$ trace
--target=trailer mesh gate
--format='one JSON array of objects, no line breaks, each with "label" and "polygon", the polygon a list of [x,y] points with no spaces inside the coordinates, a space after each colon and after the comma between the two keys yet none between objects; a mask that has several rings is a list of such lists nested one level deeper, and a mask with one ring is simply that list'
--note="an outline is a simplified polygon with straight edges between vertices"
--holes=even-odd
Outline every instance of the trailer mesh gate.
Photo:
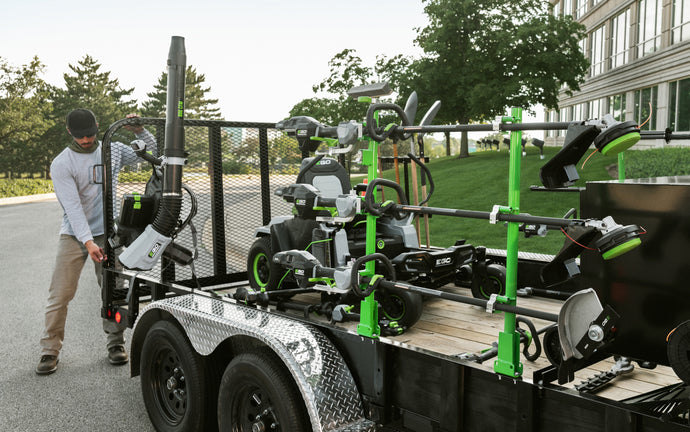
[{"label": "trailer mesh gate", "polygon": [[[289,185],[295,180],[302,157],[296,141],[275,129],[273,123],[249,123],[218,121],[184,120],[186,163],[183,169],[183,182],[196,196],[197,213],[191,220],[191,225],[178,234],[174,242],[198,254],[193,269],[199,285],[205,287],[246,279],[247,254],[253,240],[255,229],[268,223],[273,216],[291,214],[291,207],[273,193],[277,187]],[[113,124],[106,133],[103,140],[105,230],[108,237],[113,235],[118,219],[123,196],[127,194],[145,194],[146,184],[153,173],[152,164],[131,156],[119,172],[112,166],[119,143],[127,145],[137,137],[125,127],[140,121],[156,140],[159,155],[163,154],[165,125],[165,119],[124,119]],[[155,268],[142,274],[163,282],[171,282],[192,287],[198,286],[190,266],[179,265],[164,258]],[[104,292],[110,292],[113,300],[123,299],[126,294],[125,288],[115,289],[115,277],[105,277]],[[180,219],[185,221],[192,207],[190,193],[184,193],[183,204]],[[121,250],[108,244],[105,249],[109,257]]]}]

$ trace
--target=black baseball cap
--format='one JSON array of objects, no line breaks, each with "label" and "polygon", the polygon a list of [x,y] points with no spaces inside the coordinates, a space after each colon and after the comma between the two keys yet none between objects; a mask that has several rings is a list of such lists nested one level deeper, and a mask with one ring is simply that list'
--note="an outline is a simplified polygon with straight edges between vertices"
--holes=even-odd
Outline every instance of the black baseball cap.
[{"label": "black baseball cap", "polygon": [[75,109],[68,114],[66,120],[66,124],[72,136],[76,138],[88,137],[96,135],[98,131],[98,127],[95,115],[89,109]]}]

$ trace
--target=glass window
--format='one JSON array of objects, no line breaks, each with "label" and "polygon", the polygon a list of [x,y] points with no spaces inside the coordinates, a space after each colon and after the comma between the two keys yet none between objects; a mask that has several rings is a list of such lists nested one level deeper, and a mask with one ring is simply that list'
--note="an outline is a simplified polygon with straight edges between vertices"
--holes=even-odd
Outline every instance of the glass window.
[{"label": "glass window", "polygon": [[[558,122],[559,120],[559,111],[557,110],[549,110],[547,116],[547,121],[551,123]],[[558,134],[556,130],[547,130],[546,133],[546,137],[554,137],[558,136]]]},{"label": "glass window", "polygon": [[563,6],[562,11],[563,9],[563,15],[572,15],[572,0],[563,0]]},{"label": "glass window", "polygon": [[639,0],[638,5],[638,32],[637,36],[638,58],[656,51],[660,48],[661,36],[662,0]]},{"label": "glass window", "polygon": [[656,128],[657,90],[657,86],[647,88],[635,91],[634,119],[640,126],[640,130],[655,130]]},{"label": "glass window", "polygon": [[630,31],[630,8],[622,13],[613,18],[611,22],[611,59],[610,66],[612,69],[625,64],[628,62],[629,41]]},{"label": "glass window", "polygon": [[553,14],[555,17],[559,17],[561,14],[560,6],[561,6],[560,0],[553,5]]},{"label": "glass window", "polygon": [[604,26],[602,26],[590,33],[591,43],[591,53],[590,72],[590,76],[596,76],[604,72],[604,63],[605,59],[604,46]]},{"label": "glass window", "polygon": [[611,114],[617,121],[625,121],[626,94],[624,93],[608,97],[608,107],[607,112]]},{"label": "glass window", "polygon": [[669,128],[673,131],[690,131],[690,78],[682,80],[671,82],[669,86]]},{"label": "glass window", "polygon": [[585,15],[587,13],[589,0],[576,0],[576,3],[575,18],[578,19]]},{"label": "glass window", "polygon": [[[573,119],[570,115],[572,107],[564,107],[559,110],[560,117],[560,121],[563,122],[569,122]],[[559,130],[561,131],[557,131],[556,136],[565,136],[566,131],[564,130]]]},{"label": "glass window", "polygon": [[672,26],[671,39],[671,43],[677,43],[686,40],[690,37],[690,0],[673,0]]},{"label": "glass window", "polygon": [[589,102],[588,107],[588,117],[591,118],[600,118],[601,116],[601,101],[602,100],[599,99]]},{"label": "glass window", "polygon": [[572,117],[573,121],[579,121],[586,120],[586,108],[587,104],[585,103],[581,103],[583,104],[577,104],[572,107],[573,109]]}]

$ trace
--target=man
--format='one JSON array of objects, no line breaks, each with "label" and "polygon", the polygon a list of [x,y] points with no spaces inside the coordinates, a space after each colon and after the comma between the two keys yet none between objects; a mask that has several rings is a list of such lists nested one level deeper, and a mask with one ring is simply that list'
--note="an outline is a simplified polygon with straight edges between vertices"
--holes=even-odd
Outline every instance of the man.
[{"label": "man", "polygon": [[[66,116],[66,129],[73,139],[72,143],[55,158],[51,165],[51,176],[57,198],[64,211],[58,246],[58,250],[45,313],[45,329],[40,342],[41,356],[35,372],[42,375],[53,373],[57,368],[59,353],[62,347],[68,305],[75,295],[81,271],[88,256],[94,261],[97,278],[100,287],[102,262],[107,259],[104,253],[104,228],[102,182],[94,166],[101,164],[101,146],[97,139],[98,125],[95,115],[88,109],[75,109]],[[124,332],[126,325],[103,319],[103,329],[107,335],[107,349],[109,362],[114,365],[124,364],[129,360],[124,347]],[[115,141],[111,146],[112,174],[115,181],[121,167],[139,161],[131,147]],[[156,154],[156,142],[150,132],[140,126],[125,126],[146,143],[147,150]],[[137,117],[131,113],[128,118]]]}]

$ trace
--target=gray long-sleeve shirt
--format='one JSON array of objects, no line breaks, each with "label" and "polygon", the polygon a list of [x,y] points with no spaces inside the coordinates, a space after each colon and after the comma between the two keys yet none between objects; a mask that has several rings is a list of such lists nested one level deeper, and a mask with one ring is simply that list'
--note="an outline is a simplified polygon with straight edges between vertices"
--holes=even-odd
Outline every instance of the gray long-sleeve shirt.
[{"label": "gray long-sleeve shirt", "polygon": [[[94,181],[101,178],[94,179],[94,166],[102,163],[102,147],[100,143],[98,148],[91,153],[79,153],[67,148],[60,153],[53,161],[51,165],[51,175],[56,195],[64,211],[60,233],[75,236],[82,244],[96,236],[104,234],[103,201],[102,186]],[[112,175],[115,182],[121,168],[126,165],[131,165],[140,160],[136,155],[131,147],[119,142],[112,142],[111,147]],[[147,150],[157,154],[155,138],[145,129],[141,134],[137,134],[137,138],[146,142]]]}]

